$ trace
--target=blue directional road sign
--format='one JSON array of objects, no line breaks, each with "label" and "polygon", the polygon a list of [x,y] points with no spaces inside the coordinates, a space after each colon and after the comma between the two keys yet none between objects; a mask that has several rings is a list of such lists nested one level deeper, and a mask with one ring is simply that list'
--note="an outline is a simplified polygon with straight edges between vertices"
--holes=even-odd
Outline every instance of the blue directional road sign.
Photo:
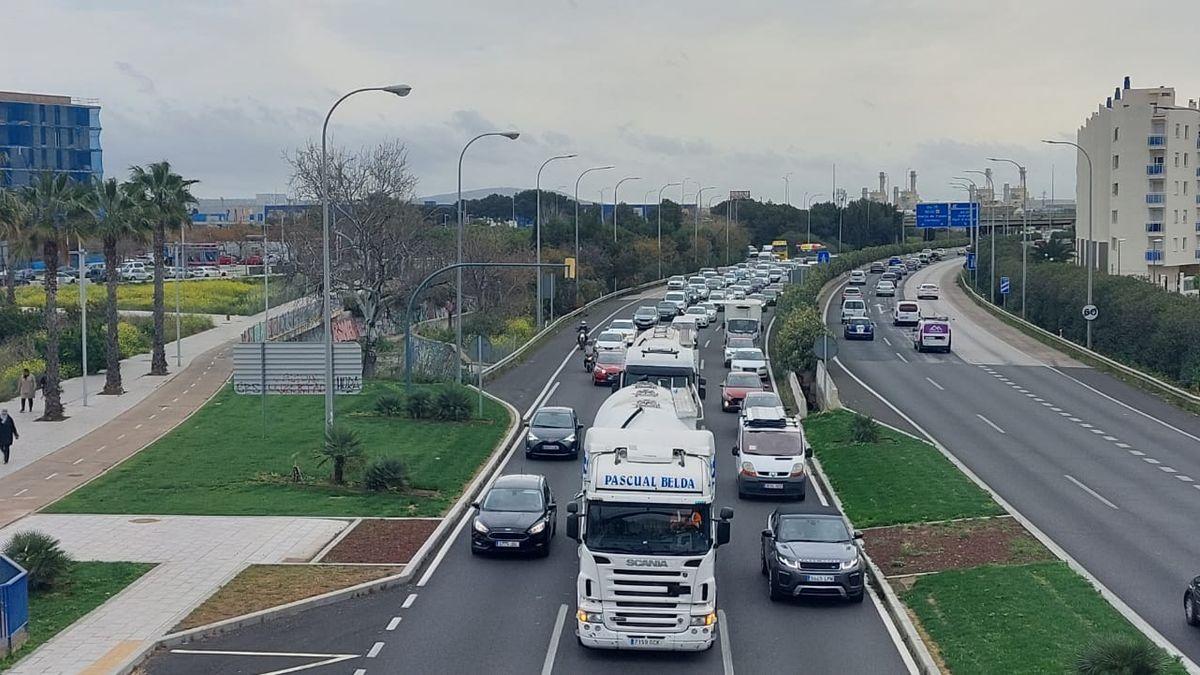
[{"label": "blue directional road sign", "polygon": [[924,228],[971,227],[977,223],[979,212],[978,203],[970,202],[954,203],[935,202],[931,203],[920,203],[916,205],[915,224],[916,228]]},{"label": "blue directional road sign", "polygon": [[974,270],[977,268],[976,259],[976,254],[972,252],[973,253],[967,253],[965,265],[966,269],[970,270]]},{"label": "blue directional road sign", "polygon": [[1001,294],[1006,295],[1010,293],[1011,289],[1010,278],[1005,276],[1000,277],[999,289]]},{"label": "blue directional road sign", "polygon": [[949,227],[955,227],[968,228],[977,224],[979,217],[979,203],[975,202],[968,202],[964,203],[949,203]]},{"label": "blue directional road sign", "polygon": [[825,250],[817,251],[817,263],[828,263],[830,260],[830,255],[829,251]]}]

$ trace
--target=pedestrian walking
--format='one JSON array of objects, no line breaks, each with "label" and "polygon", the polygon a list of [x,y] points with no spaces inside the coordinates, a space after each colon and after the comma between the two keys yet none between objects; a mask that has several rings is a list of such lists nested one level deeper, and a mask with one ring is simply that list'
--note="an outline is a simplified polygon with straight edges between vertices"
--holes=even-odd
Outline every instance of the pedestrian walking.
[{"label": "pedestrian walking", "polygon": [[28,404],[28,411],[33,413],[34,399],[35,393],[38,386],[38,380],[32,375],[27,367],[18,382],[18,390],[21,406],[21,412],[26,412],[26,404]]},{"label": "pedestrian walking", "polygon": [[14,420],[8,413],[8,409],[0,409],[0,452],[3,456],[3,463],[8,465],[11,446],[14,440],[19,439],[19,434],[17,431]]}]

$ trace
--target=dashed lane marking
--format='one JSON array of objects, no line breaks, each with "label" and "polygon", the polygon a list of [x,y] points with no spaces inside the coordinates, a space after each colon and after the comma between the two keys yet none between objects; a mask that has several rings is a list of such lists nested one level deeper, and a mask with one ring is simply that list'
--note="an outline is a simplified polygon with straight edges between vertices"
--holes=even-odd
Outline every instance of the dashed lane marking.
[{"label": "dashed lane marking", "polygon": [[1190,476],[1179,474],[1174,477],[1179,480],[1190,483],[1195,482]]},{"label": "dashed lane marking", "polygon": [[73,464],[71,465],[77,465],[81,463],[84,459],[85,458],[80,458],[71,463]]},{"label": "dashed lane marking", "polygon": [[25,493],[28,492],[28,488],[24,488],[14,494],[14,498],[19,497]]},{"label": "dashed lane marking", "polygon": [[1139,457],[1144,457],[1146,453],[1136,450],[1130,449],[1128,452],[1133,455]]},{"label": "dashed lane marking", "polygon": [[883,340],[889,347],[893,345],[887,337],[882,337]]},{"label": "dashed lane marking", "polygon": [[560,604],[557,614],[556,619],[541,671],[542,675],[550,675],[553,671],[554,662],[564,626],[568,608],[566,604]]},{"label": "dashed lane marking", "polygon": [[380,652],[385,645],[385,643],[380,641],[374,643],[366,655],[365,654],[366,658],[373,658],[377,657]]},{"label": "dashed lane marking", "polygon": [[897,352],[896,351],[896,356],[903,362],[907,363],[908,361],[903,355]]},{"label": "dashed lane marking", "polygon": [[1116,437],[1114,437],[1109,435],[1105,435],[1101,437],[1107,441],[1112,442],[1117,441]]},{"label": "dashed lane marking", "polygon": [[59,474],[56,472],[54,472],[45,477],[44,480],[50,480],[57,476]]},{"label": "dashed lane marking", "polygon": [[407,609],[411,607],[417,598],[417,594],[413,593],[408,595],[404,601],[402,605],[402,609]]},{"label": "dashed lane marking", "polygon": [[1151,464],[1158,465],[1162,463],[1158,460],[1153,458],[1147,457],[1143,457],[1142,459],[1146,462]]},{"label": "dashed lane marking", "polygon": [[1002,434],[1006,433],[1003,429],[982,415],[976,414],[979,419],[984,422],[998,432]]},{"label": "dashed lane marking", "polygon": [[1064,475],[1064,477],[1081,489],[1107,506],[1115,510],[1119,510],[1119,507],[1109,500],[1098,493],[1094,490],[1073,477],[1069,475]]},{"label": "dashed lane marking", "polygon": [[942,386],[932,379],[928,377],[924,378],[936,388],[941,391],[945,390],[943,386]]},{"label": "dashed lane marking", "polygon": [[386,626],[385,630],[390,631],[394,631],[401,621],[402,617],[397,616],[392,618]]},{"label": "dashed lane marking", "polygon": [[1131,446],[1127,444],[1122,442],[1117,442],[1119,443],[1115,443],[1116,446],[1123,449],[1129,449]]},{"label": "dashed lane marking", "polygon": [[1158,468],[1162,471],[1169,474],[1175,474],[1179,472],[1171,467],[1165,466],[1159,466]]}]

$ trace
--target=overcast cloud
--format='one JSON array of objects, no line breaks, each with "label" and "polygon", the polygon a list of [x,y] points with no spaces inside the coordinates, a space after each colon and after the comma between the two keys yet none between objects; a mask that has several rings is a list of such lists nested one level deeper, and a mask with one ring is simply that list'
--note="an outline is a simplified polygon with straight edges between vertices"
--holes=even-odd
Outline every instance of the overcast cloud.
[{"label": "overcast cloud", "polygon": [[[839,185],[855,196],[884,170],[899,184],[915,168],[923,198],[954,197],[947,180],[999,153],[1029,163],[1032,194],[1048,193],[1054,163],[1058,196],[1074,193],[1074,154],[1038,143],[1040,138],[1073,138],[1076,129],[1127,74],[1136,86],[1174,85],[1179,101],[1200,97],[1195,31],[1200,22],[1200,1],[1166,0],[1148,5],[1130,0],[1009,1],[863,0],[765,2],[606,0],[546,2],[343,0],[203,0],[188,3],[142,0],[4,2],[6,21],[21,30],[5,30],[0,89],[100,98],[107,175],[121,175],[129,165],[168,158],[186,175],[200,179],[197,195],[235,197],[287,188],[285,153],[318,136],[324,113],[339,94],[356,87],[406,81],[415,88],[407,99],[364,93],[343,105],[331,124],[333,142],[359,146],[393,135],[408,144],[421,195],[453,191],[461,143],[480,131],[518,129],[520,140],[487,139],[473,146],[464,169],[464,187],[532,186],[539,162],[552,154],[578,152],[580,159],[553,164],[543,176],[543,187],[573,186],[576,174],[588,166],[616,164],[619,169],[585,178],[584,197],[628,174],[645,178],[621,188],[629,201],[685,176],[725,189],[750,189],[756,197],[783,200],[783,174],[791,172],[791,201],[799,205],[805,192],[830,192],[835,161]],[[997,182],[1016,181],[1015,170],[1001,166]]]}]

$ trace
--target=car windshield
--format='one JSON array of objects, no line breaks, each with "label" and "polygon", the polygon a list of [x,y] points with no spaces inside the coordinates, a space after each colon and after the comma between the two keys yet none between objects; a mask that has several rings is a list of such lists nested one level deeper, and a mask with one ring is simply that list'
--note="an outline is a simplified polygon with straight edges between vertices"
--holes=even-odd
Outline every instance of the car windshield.
[{"label": "car windshield", "polygon": [[733,357],[736,360],[764,360],[763,352],[759,349],[756,348],[752,349],[741,349],[734,352]]},{"label": "car windshield", "polygon": [[883,287],[894,287],[893,282],[888,280],[881,280],[876,286]]},{"label": "car windshield", "polygon": [[481,504],[483,511],[522,512],[541,512],[544,508],[541,490],[534,488],[501,488],[491,489]]},{"label": "car windshield", "polygon": [[613,320],[610,325],[611,328],[616,329],[626,330],[635,328],[631,320]]},{"label": "car windshield", "polygon": [[783,405],[778,395],[772,392],[750,392],[745,398],[743,407],[747,409],[755,407],[779,407]]},{"label": "car windshield", "polygon": [[669,301],[680,301],[685,300],[685,295],[681,292],[671,292],[664,295],[664,300]]},{"label": "car windshield", "polygon": [[621,333],[610,331],[606,331],[599,336],[598,341],[601,342],[623,342],[625,338]]},{"label": "car windshield", "polygon": [[550,411],[544,410],[536,413],[532,419],[531,426],[535,427],[550,428],[571,428],[575,425],[570,413],[563,411]]},{"label": "car windshield", "polygon": [[780,542],[822,542],[827,543],[846,542],[851,540],[851,536],[843,521],[835,518],[810,517],[799,515],[787,515],[780,517],[777,527],[776,539]]},{"label": "car windshield", "polygon": [[666,310],[675,311],[677,306],[673,303],[665,301],[657,305],[657,310],[660,311]]},{"label": "car windshield", "polygon": [[918,311],[918,305],[915,303],[908,303],[902,302],[897,305],[897,310],[903,312],[914,312]]},{"label": "car windshield", "polygon": [[738,372],[740,373],[731,373],[727,376],[726,385],[732,387],[760,387],[761,383],[758,375],[754,373]]},{"label": "car windshield", "polygon": [[747,431],[743,434],[741,451],[749,454],[779,456],[803,456],[803,435],[795,431]]},{"label": "car windshield", "polygon": [[698,315],[706,315],[707,311],[704,307],[700,306],[694,306],[689,308],[686,312],[687,314]]},{"label": "car windshield", "polygon": [[864,301],[860,300],[847,300],[843,305],[843,310],[861,310],[865,309]]},{"label": "car windshield", "polygon": [[854,318],[849,321],[847,325],[858,326],[870,326],[871,324],[870,320],[861,318]]},{"label": "car windshield", "polygon": [[658,312],[655,307],[650,307],[641,307],[635,312],[635,316],[645,316],[654,315]]},{"label": "car windshield", "polygon": [[609,365],[618,365],[623,364],[625,357],[620,351],[605,351],[596,356],[596,361],[598,364]]},{"label": "car windshield", "polygon": [[715,291],[710,294],[710,300],[722,300],[726,297],[723,291]]},{"label": "car windshield", "polygon": [[711,548],[710,525],[710,507],[706,505],[643,505],[596,502],[588,502],[587,509],[585,546],[592,552],[679,556],[704,554]]}]

